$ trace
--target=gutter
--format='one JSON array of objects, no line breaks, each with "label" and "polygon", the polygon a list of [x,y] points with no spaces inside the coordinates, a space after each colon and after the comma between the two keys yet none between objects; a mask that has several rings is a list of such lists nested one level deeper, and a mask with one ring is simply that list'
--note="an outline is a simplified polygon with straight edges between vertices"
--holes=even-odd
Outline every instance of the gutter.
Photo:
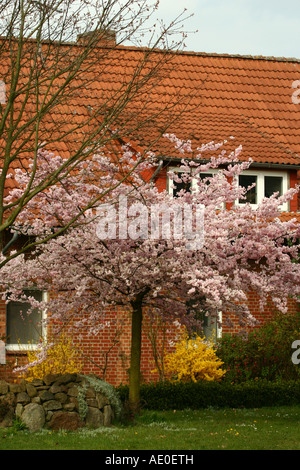
[{"label": "gutter", "polygon": [[[295,165],[291,164],[266,163],[252,162],[250,166],[253,167],[251,168],[258,167],[268,169],[283,169],[296,170],[300,170],[300,164]],[[182,157],[162,157],[162,160],[170,163],[174,162],[179,163],[177,162],[182,162],[182,160],[190,160],[196,163],[200,163],[204,164],[209,162],[211,160],[207,159],[192,159],[184,158],[184,156]],[[234,162],[237,163],[244,163],[244,161],[242,162]]]},{"label": "gutter", "polygon": [[296,170],[300,170],[300,163],[299,165],[287,164],[266,163],[256,163],[254,162],[250,165],[253,167],[267,168],[272,169],[270,168],[277,169],[283,169]]}]

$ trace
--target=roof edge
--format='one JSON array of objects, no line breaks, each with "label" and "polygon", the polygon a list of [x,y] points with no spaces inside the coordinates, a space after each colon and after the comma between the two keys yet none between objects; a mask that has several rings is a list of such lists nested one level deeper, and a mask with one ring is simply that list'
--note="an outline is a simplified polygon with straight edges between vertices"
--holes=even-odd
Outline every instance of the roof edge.
[{"label": "roof edge", "polygon": [[[116,45],[115,43],[114,46],[108,45],[101,45],[94,44],[93,48],[99,47],[103,49],[112,49],[127,50],[143,52],[151,51],[153,52],[165,54],[169,53],[174,55],[179,54],[186,55],[207,57],[226,58],[231,58],[245,60],[251,60],[279,62],[283,62],[300,63],[300,58],[267,56],[260,55],[238,54],[223,53],[203,52],[189,51],[177,49],[178,50],[153,48],[144,46],[140,47],[136,46],[132,46],[120,44],[116,41]],[[62,46],[82,47],[84,45],[74,41],[58,41],[58,43]],[[41,43],[48,44],[55,44],[57,41],[42,40]],[[28,38],[27,42],[33,42],[37,40],[34,38]],[[0,36],[0,40],[5,40],[9,38],[5,36]],[[13,39],[18,39],[16,38],[10,38]]]},{"label": "roof edge", "polygon": [[[168,51],[163,49],[155,49],[155,52],[159,52],[164,53],[168,52],[172,54],[178,54],[199,56],[208,57],[231,58],[239,59],[258,60],[264,61],[285,62],[291,62],[300,63],[300,58],[286,57],[265,56],[261,55],[238,54],[222,53],[202,52],[179,50],[172,50]],[[117,47],[120,49],[124,49],[140,51],[146,51],[150,49],[146,47],[138,47],[121,45]]]}]

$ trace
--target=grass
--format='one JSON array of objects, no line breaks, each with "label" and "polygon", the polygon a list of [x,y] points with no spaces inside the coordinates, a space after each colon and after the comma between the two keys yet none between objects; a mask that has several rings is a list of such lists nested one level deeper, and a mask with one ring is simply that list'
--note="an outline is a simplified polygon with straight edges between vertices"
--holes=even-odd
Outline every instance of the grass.
[{"label": "grass", "polygon": [[145,411],[139,416],[134,424],[117,424],[108,428],[100,428],[96,430],[80,430],[73,432],[43,430],[37,433],[31,433],[16,426],[5,429],[0,429],[0,450],[132,450],[250,450],[300,450],[300,432],[299,428],[300,406],[289,407],[249,409],[213,409],[158,412],[154,411]]}]

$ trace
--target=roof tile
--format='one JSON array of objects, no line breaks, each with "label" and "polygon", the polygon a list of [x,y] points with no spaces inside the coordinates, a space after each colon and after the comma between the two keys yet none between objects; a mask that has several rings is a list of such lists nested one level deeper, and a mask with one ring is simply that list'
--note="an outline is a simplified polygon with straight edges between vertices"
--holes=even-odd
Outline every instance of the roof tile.
[{"label": "roof tile", "polygon": [[[295,59],[236,56],[187,52],[170,53],[170,61],[166,63],[162,77],[136,95],[124,111],[120,120],[131,125],[139,124],[142,118],[146,118],[154,113],[159,113],[146,127],[133,133],[128,139],[142,145],[154,141],[168,121],[170,115],[178,118],[168,127],[168,132],[173,132],[180,138],[193,140],[195,146],[212,140],[217,141],[236,137],[233,141],[229,140],[226,146],[228,152],[241,144],[243,148],[242,158],[247,159],[251,157],[258,163],[300,165],[300,105],[292,103],[292,82],[300,78],[300,61]],[[145,51],[138,48],[119,47],[108,52],[101,62],[95,62],[85,77],[78,81],[79,88],[62,104],[53,108],[43,120],[44,140],[55,130],[58,122],[71,131],[64,141],[53,144],[52,151],[66,153],[68,149],[79,145],[84,128],[75,128],[84,124],[85,118],[96,103],[101,103],[108,96],[111,101],[105,105],[113,107],[116,96],[123,85],[129,82],[145,55]],[[178,156],[172,145],[161,139],[152,149],[160,156]],[[161,59],[163,52],[156,51],[153,57],[154,63]],[[28,113],[34,104],[28,104]],[[104,106],[103,115],[107,111]],[[166,105],[169,109],[163,110]]]}]

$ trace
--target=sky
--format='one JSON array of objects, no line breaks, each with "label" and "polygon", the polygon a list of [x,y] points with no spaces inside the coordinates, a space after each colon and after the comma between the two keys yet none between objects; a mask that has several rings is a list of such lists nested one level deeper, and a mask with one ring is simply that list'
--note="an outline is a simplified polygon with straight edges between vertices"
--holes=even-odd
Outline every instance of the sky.
[{"label": "sky", "polygon": [[160,0],[160,5],[155,17],[163,19],[167,23],[171,21],[186,8],[185,15],[193,14],[192,18],[187,19],[184,23],[186,31],[199,31],[193,33],[189,33],[185,43],[187,51],[249,55],[258,56],[290,57],[300,59],[300,0],[186,0],[182,1],[176,0]]}]

